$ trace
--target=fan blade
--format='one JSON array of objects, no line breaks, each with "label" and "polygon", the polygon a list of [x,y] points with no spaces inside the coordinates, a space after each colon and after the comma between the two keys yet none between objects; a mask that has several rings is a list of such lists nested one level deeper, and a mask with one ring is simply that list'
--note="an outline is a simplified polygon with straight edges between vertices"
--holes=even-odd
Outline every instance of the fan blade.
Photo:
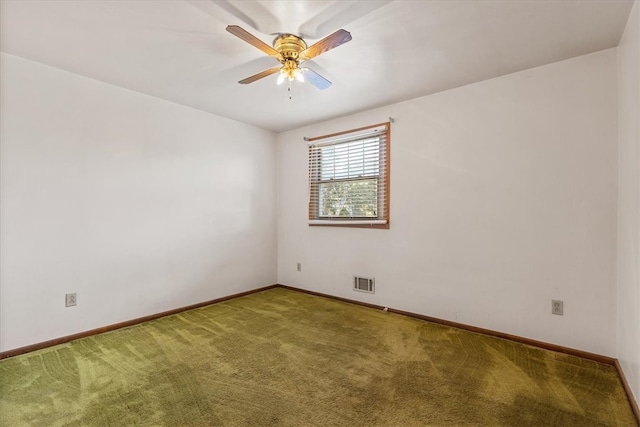
[{"label": "fan blade", "polygon": [[301,60],[308,60],[339,46],[353,39],[351,35],[347,30],[340,29],[316,43],[301,52],[299,56]]},{"label": "fan blade", "polygon": [[240,27],[236,25],[229,25],[226,29],[227,31],[243,40],[266,53],[267,54],[281,61],[282,57],[279,52],[278,52],[270,46]]},{"label": "fan blade", "polygon": [[308,68],[301,68],[302,71],[306,80],[312,84],[319,89],[322,90],[329,88],[332,84],[331,82],[319,74],[312,70]]},{"label": "fan blade", "polygon": [[251,83],[280,71],[281,67],[274,67],[269,69],[268,69],[249,77],[239,81],[240,84],[247,84]]}]

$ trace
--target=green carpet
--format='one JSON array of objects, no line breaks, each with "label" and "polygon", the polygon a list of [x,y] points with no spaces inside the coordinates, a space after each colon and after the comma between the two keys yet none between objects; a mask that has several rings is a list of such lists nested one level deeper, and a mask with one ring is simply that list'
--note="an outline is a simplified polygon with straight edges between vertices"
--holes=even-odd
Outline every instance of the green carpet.
[{"label": "green carpet", "polygon": [[126,426],[466,426],[622,426],[637,425],[614,367],[583,359],[282,288],[277,288],[1,361],[0,362],[0,426]]}]

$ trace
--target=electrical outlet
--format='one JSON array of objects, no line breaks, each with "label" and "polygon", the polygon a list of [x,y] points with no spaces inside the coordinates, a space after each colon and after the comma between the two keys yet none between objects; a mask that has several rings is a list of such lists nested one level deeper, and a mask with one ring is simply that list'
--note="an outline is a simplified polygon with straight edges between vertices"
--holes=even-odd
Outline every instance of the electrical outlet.
[{"label": "electrical outlet", "polygon": [[563,301],[561,300],[552,300],[552,314],[557,315],[563,315]]},{"label": "electrical outlet", "polygon": [[76,293],[69,293],[65,294],[65,306],[67,307],[76,306],[77,304],[77,300]]},{"label": "electrical outlet", "polygon": [[297,271],[300,272],[301,272],[301,263],[297,263]]}]

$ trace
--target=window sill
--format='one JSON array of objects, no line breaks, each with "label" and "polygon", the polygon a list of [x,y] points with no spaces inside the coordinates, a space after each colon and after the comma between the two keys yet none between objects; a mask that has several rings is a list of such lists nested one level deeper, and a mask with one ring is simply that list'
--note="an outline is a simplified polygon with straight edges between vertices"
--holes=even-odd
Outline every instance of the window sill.
[{"label": "window sill", "polygon": [[309,226],[325,226],[342,227],[365,228],[370,228],[389,229],[389,224],[388,220],[309,220],[308,222]]}]

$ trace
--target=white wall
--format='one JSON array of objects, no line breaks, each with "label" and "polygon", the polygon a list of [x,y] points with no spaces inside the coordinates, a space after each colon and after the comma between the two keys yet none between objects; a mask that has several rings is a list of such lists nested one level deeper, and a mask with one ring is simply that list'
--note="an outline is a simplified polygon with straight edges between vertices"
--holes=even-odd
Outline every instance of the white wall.
[{"label": "white wall", "polygon": [[[271,284],[276,282],[276,205],[276,135],[266,131],[14,57],[2,53],[1,77],[0,298],[0,351],[10,349]],[[64,308],[64,293],[77,292],[78,306]]]},{"label": "white wall", "polygon": [[618,48],[619,90],[619,200],[618,245],[617,356],[637,400],[640,394],[640,170],[640,2],[636,1],[629,18],[626,29]]},{"label": "white wall", "polygon": [[[279,283],[473,325],[610,356],[615,356],[615,290],[617,175],[617,87],[616,50],[611,49],[288,132],[278,135],[279,188],[278,242],[278,279]],[[307,226],[307,153],[304,138],[386,121],[390,115],[396,119],[391,132],[391,230],[380,230],[315,227]],[[353,274],[376,277],[376,294],[371,296],[350,290]],[[551,299],[564,299],[565,316],[551,315]],[[296,272],[296,262],[302,262],[302,272]]]}]

